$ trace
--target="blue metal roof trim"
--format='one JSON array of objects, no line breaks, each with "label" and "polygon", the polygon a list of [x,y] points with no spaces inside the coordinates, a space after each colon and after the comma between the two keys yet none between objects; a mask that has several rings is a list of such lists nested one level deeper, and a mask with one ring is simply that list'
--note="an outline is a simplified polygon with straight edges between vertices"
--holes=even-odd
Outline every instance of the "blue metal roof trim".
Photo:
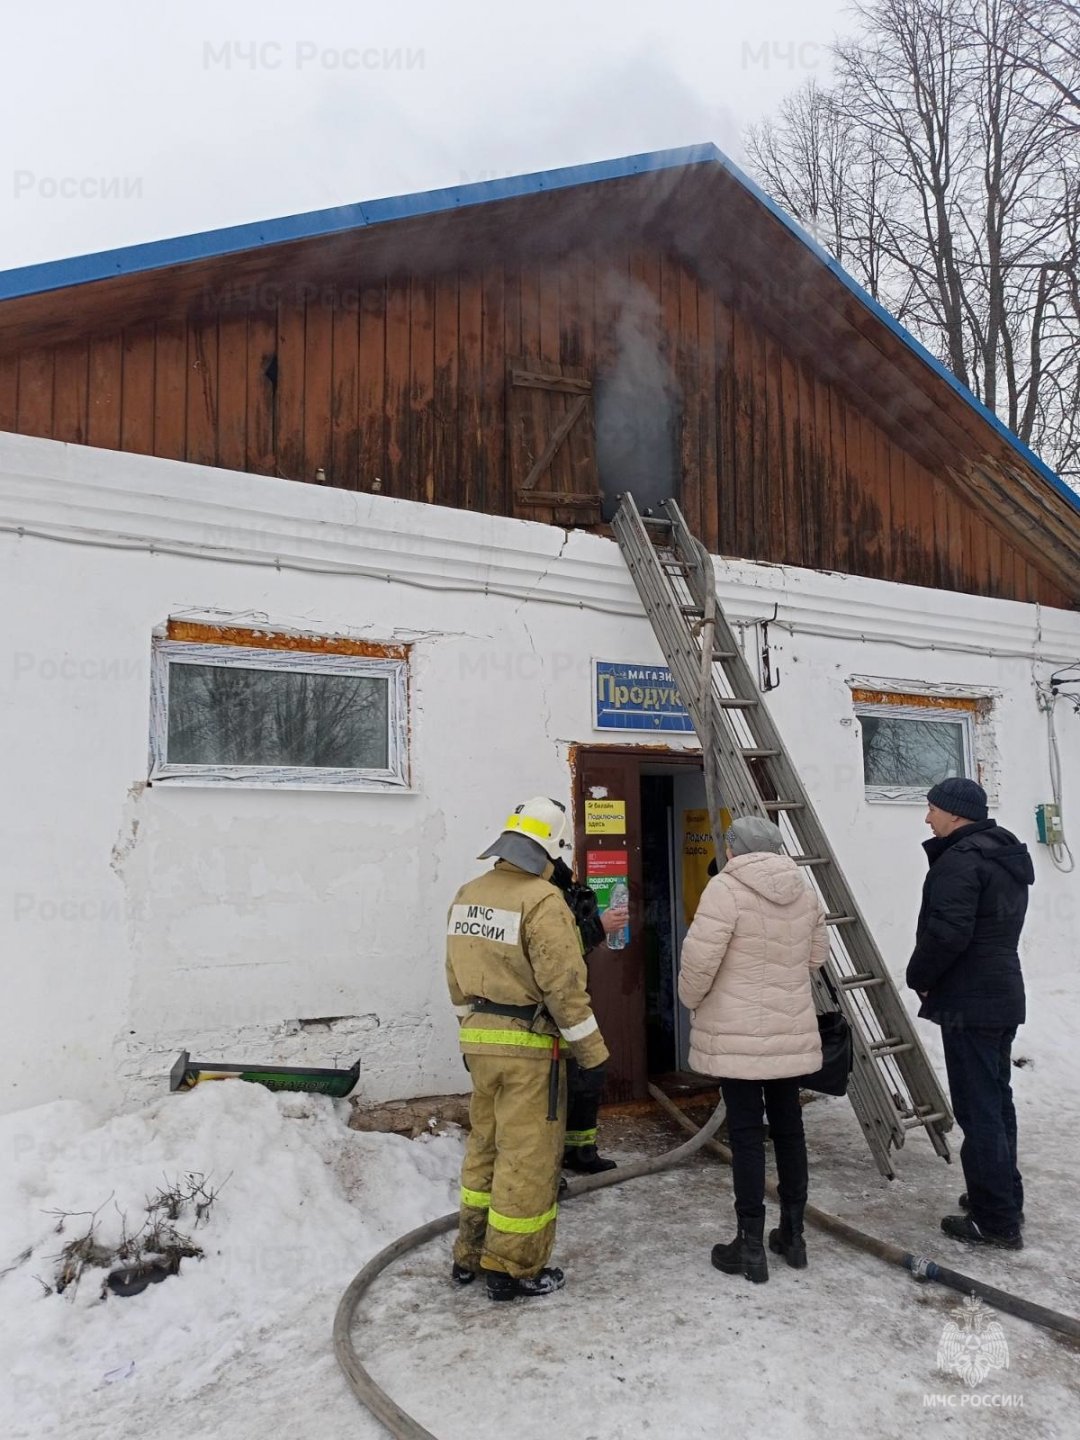
[{"label": "blue metal roof trim", "polygon": [[715,162],[724,158],[714,145],[704,144],[451,187],[391,197],[157,241],[0,272],[0,301],[227,255],[260,247],[333,235],[394,220],[438,214],[461,208],[693,164]]},{"label": "blue metal roof trim", "polygon": [[332,235],[393,220],[431,215],[466,207],[695,164],[717,164],[758,201],[834,275],[852,295],[1003,438],[1019,456],[1080,514],[1080,495],[1073,491],[949,370],[853,279],[839,262],[714,144],[706,143],[631,156],[358,203],[153,242],[0,272],[0,301],[277,244]]}]

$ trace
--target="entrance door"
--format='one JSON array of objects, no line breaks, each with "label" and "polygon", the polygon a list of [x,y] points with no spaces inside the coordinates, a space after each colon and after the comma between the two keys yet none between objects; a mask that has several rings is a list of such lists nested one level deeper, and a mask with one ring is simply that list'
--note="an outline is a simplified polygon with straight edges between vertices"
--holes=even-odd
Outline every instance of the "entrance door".
[{"label": "entrance door", "polygon": [[583,750],[578,753],[575,802],[575,873],[583,883],[591,871],[602,900],[609,895],[623,875],[629,892],[630,914],[629,934],[622,948],[597,947],[589,958],[589,990],[596,1016],[611,1054],[604,1097],[611,1103],[647,1098],[648,1074],[646,1041],[645,976],[641,896],[641,835],[639,758],[635,754],[608,750]]},{"label": "entrance door", "polygon": [[579,880],[591,879],[602,903],[621,880],[629,888],[630,932],[622,948],[596,947],[589,959],[589,987],[595,1013],[611,1053],[605,1097],[610,1102],[647,1098],[650,1075],[672,1075],[688,1068],[689,1016],[677,1000],[678,959],[683,939],[707,876],[712,846],[704,816],[705,792],[699,757],[626,747],[577,751],[575,799],[575,870]]}]

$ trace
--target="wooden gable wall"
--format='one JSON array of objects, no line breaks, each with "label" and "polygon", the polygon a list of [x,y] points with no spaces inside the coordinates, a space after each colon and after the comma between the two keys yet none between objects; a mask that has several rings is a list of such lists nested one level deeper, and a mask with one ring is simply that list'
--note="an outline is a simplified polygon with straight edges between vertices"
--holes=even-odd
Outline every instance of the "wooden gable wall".
[{"label": "wooden gable wall", "polygon": [[1066,607],[1077,601],[1035,568],[953,485],[887,436],[812,360],[789,352],[766,328],[716,294],[684,261],[665,249],[639,245],[599,256],[577,250],[560,260],[531,260],[302,288],[263,286],[227,296],[205,313],[0,356],[0,429],[311,482],[322,472],[326,484],[487,512],[569,522],[574,515],[521,506],[514,492],[509,373],[514,364],[594,378],[615,364],[619,285],[653,298],[663,350],[678,382],[678,496],[690,523],[715,553]]}]

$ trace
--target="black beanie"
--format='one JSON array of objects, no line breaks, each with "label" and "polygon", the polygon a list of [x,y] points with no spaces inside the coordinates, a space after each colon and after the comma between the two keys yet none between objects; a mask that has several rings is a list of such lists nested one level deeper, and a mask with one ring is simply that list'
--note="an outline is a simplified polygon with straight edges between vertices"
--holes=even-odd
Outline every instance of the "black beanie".
[{"label": "black beanie", "polygon": [[973,821],[982,821],[988,818],[987,796],[983,787],[971,779],[955,777],[946,779],[932,787],[927,794],[927,802],[947,813]]}]

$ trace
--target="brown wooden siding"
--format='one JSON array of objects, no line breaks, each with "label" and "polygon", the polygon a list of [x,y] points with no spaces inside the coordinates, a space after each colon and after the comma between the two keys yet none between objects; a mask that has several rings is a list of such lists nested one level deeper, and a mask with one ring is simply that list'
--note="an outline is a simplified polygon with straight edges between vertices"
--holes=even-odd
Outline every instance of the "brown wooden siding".
[{"label": "brown wooden siding", "polygon": [[508,453],[508,371],[513,362],[596,376],[617,360],[616,324],[625,294],[647,295],[655,309],[664,354],[679,386],[677,493],[689,520],[712,550],[725,554],[1060,606],[1074,603],[962,494],[954,480],[922,463],[916,442],[900,447],[813,357],[795,351],[671,252],[638,244],[594,254],[577,248],[565,260],[535,259],[319,288],[317,295],[286,287],[275,305],[234,307],[0,357],[0,429],[313,482],[319,473],[326,484],[495,513],[530,514],[515,504]]}]

